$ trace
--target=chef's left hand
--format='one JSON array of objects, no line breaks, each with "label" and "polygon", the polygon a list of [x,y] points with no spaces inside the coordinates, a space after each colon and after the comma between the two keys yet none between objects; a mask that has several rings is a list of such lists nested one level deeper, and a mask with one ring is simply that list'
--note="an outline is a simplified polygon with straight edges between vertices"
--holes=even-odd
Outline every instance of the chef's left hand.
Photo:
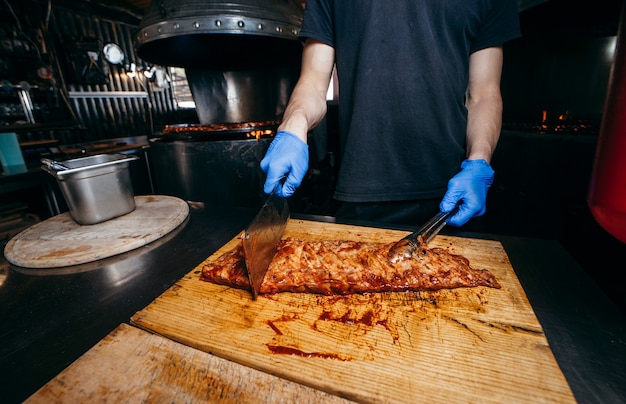
[{"label": "chef's left hand", "polygon": [[458,212],[452,216],[447,220],[447,224],[454,226],[461,226],[468,222],[472,217],[484,215],[486,208],[486,200],[488,189],[492,185],[494,177],[494,171],[491,167],[488,162],[482,159],[475,160],[465,160],[461,165],[461,171],[449,180],[447,191],[440,204],[440,210],[443,212],[451,211],[459,201],[463,202],[460,206]]}]

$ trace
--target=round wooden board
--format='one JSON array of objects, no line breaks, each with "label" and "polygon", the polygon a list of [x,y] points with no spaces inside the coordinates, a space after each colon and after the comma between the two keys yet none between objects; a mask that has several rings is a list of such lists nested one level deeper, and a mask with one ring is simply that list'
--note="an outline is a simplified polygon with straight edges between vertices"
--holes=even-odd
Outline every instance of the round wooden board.
[{"label": "round wooden board", "polygon": [[55,268],[88,263],[132,250],[141,247],[166,235],[178,227],[189,216],[189,208],[186,202],[176,197],[157,195],[135,196],[136,209],[125,215],[95,225],[80,225],[74,221],[68,212],[53,217],[32,226],[13,237],[6,246],[4,253],[6,259],[12,264],[27,268]]}]

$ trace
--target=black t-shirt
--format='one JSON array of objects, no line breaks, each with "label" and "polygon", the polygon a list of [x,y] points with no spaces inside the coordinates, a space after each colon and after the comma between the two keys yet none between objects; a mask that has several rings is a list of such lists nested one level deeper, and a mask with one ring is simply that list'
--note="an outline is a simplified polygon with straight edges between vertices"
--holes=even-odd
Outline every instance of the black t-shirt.
[{"label": "black t-shirt", "polygon": [[467,112],[464,103],[468,80],[469,55],[474,51],[501,44],[520,35],[517,4],[516,0],[307,0],[301,36],[318,40],[335,48],[339,88],[339,127],[341,138],[340,172],[335,195],[337,199],[355,202],[421,199],[442,196],[445,192],[448,180],[458,171],[465,154]]}]

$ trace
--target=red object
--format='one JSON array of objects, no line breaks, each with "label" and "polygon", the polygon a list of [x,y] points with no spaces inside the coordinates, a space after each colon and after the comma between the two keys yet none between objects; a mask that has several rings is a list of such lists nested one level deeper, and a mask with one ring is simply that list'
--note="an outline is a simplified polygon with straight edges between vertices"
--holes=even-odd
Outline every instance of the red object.
[{"label": "red object", "polygon": [[588,205],[596,221],[608,232],[622,242],[626,244],[626,47],[626,5],[623,5],[612,69],[610,74],[607,94],[605,102],[602,121],[587,200]]}]

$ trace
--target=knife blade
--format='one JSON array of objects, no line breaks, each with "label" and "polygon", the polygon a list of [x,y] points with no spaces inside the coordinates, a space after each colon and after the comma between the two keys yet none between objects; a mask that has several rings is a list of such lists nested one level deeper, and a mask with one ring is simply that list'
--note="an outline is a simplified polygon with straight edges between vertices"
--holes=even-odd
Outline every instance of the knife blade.
[{"label": "knife blade", "polygon": [[261,284],[271,262],[276,252],[283,233],[289,218],[289,211],[286,199],[277,195],[272,193],[250,224],[242,234],[242,243],[246,267],[254,301],[258,296]]},{"label": "knife blade", "polygon": [[434,238],[446,224],[446,220],[457,212],[461,203],[460,201],[450,212],[439,212],[423,225],[417,232],[411,233],[394,244],[390,249],[388,253],[388,258],[390,262],[395,263],[400,261],[406,258],[410,258],[419,248],[421,244],[426,244]]}]

